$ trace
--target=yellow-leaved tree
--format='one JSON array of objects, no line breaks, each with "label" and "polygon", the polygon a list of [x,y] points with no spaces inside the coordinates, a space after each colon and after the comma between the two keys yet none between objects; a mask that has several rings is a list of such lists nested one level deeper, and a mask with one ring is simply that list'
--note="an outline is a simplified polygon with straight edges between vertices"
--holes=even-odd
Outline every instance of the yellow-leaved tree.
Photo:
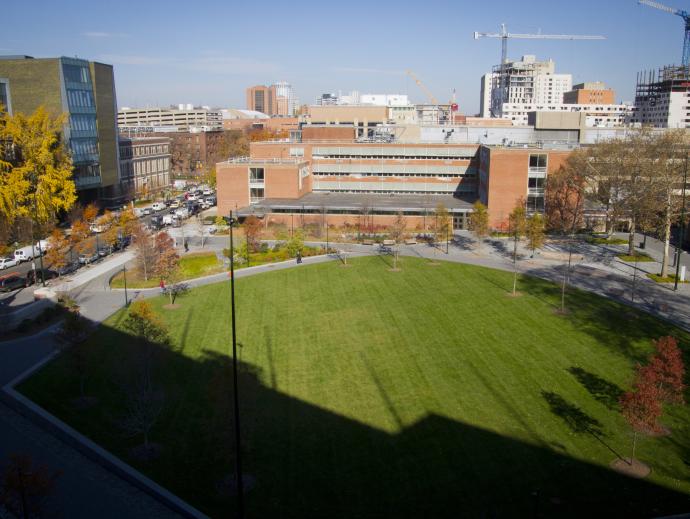
[{"label": "yellow-leaved tree", "polygon": [[71,158],[62,139],[62,133],[65,116],[52,117],[43,107],[39,107],[32,115],[27,115],[20,113],[13,115],[0,111],[0,216],[10,224],[20,217],[31,217],[36,223],[43,224],[55,216],[58,212],[71,209],[76,200],[76,188],[72,176],[73,171]]}]

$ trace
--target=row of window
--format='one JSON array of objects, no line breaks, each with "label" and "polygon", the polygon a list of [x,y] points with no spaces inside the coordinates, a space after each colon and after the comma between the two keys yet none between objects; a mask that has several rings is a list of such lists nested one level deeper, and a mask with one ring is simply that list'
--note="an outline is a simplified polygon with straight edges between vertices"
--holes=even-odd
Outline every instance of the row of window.
[{"label": "row of window", "polygon": [[89,90],[79,90],[67,89],[66,93],[67,95],[68,105],[71,110],[81,108],[95,108],[95,104],[92,92]]},{"label": "row of window", "polygon": [[430,218],[434,218],[434,209],[429,209],[425,211],[403,210],[399,211],[394,209],[388,210],[373,210],[364,208],[359,211],[351,209],[337,209],[327,208],[319,209],[307,208],[303,209],[299,208],[270,208],[271,213],[304,214],[335,214],[371,216],[380,215],[395,215],[401,212],[406,216],[425,216]]},{"label": "row of window", "polygon": [[86,66],[82,66],[67,64],[63,64],[63,71],[64,77],[67,82],[87,84],[90,84],[90,75],[89,70]]},{"label": "row of window", "polygon": [[71,139],[70,143],[72,152],[75,156],[94,155],[98,155],[98,150],[97,143],[96,139]]},{"label": "row of window", "polygon": [[329,177],[333,176],[346,177],[352,176],[353,178],[384,177],[398,177],[427,178],[432,177],[455,178],[459,179],[466,178],[475,178],[477,173],[469,172],[466,174],[454,174],[422,173],[361,173],[339,172],[314,172],[314,177]]},{"label": "row of window", "polygon": [[470,160],[476,157],[474,155],[456,156],[450,156],[446,155],[440,156],[434,156],[430,155],[426,156],[408,155],[386,155],[382,154],[378,155],[361,155],[342,153],[343,154],[330,153],[328,154],[318,155],[314,154],[313,159],[359,159],[382,160],[465,160]]},{"label": "row of window", "polygon": [[[419,190],[415,191],[391,190],[368,190],[338,189],[321,189],[315,188],[313,192],[328,192],[349,193],[360,194],[358,193],[373,194],[390,194],[413,195],[449,195],[450,191]],[[474,192],[477,190],[472,186],[462,186],[461,184],[455,192]]]},{"label": "row of window", "polygon": [[97,128],[95,115],[81,114],[71,114],[70,117],[70,125],[73,130],[80,131],[85,131],[96,132]]}]

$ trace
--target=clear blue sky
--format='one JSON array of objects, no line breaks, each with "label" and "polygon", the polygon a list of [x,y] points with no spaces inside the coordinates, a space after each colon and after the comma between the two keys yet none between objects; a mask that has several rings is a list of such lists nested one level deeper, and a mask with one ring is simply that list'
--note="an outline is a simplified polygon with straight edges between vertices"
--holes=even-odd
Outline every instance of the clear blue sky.
[{"label": "clear blue sky", "polygon": [[[640,5],[634,0],[580,0],[576,2],[547,0],[423,1],[353,0],[331,2],[257,0],[253,1],[215,0],[194,1],[120,0],[111,2],[73,0],[53,1],[10,0],[3,7],[3,29],[0,35],[0,54],[27,54],[35,57],[72,56],[114,64],[119,106],[137,106],[188,103],[244,108],[246,86],[289,80],[302,102],[313,103],[318,93],[357,90],[364,93],[408,93],[414,101],[425,101],[424,95],[403,71],[411,68],[441,101],[449,99],[455,87],[462,112],[473,113],[479,109],[479,77],[500,61],[500,39],[473,40],[473,31],[497,32],[502,21],[515,33],[537,32],[605,35],[606,41],[566,41],[512,40],[509,44],[509,58],[529,54],[556,60],[557,72],[572,73],[574,82],[601,80],[615,89],[619,100],[633,100],[636,71],[680,62],[683,38],[682,18]],[[690,10],[687,0],[668,0],[669,5]]]}]

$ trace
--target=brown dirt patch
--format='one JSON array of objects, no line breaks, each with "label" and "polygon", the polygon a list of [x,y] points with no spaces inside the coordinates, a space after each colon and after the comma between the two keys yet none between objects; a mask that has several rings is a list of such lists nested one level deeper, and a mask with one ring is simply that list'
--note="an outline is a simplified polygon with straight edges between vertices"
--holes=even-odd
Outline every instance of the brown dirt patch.
[{"label": "brown dirt patch", "polygon": [[618,458],[612,461],[610,465],[612,469],[627,476],[642,479],[649,475],[651,471],[650,467],[644,463],[636,459],[629,460],[629,458],[624,460]]},{"label": "brown dirt patch", "polygon": [[399,268],[389,268],[388,271],[391,272],[400,272],[403,270]]},{"label": "brown dirt patch", "polygon": [[524,296],[522,295],[524,294],[519,291],[514,292],[516,293],[511,292],[507,293],[507,296],[513,298],[518,298]]},{"label": "brown dirt patch", "polygon": [[570,312],[567,307],[564,309],[558,308],[554,310],[554,314],[564,316],[566,316],[570,314]]},{"label": "brown dirt patch", "polygon": [[171,310],[175,310],[180,308],[180,305],[178,304],[167,304],[163,306],[164,309]]}]

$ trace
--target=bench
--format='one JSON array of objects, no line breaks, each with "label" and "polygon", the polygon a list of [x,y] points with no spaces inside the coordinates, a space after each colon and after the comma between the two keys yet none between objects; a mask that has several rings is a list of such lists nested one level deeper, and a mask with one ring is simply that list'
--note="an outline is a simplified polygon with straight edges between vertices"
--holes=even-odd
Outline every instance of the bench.
[{"label": "bench", "polygon": [[363,246],[364,245],[374,245],[374,240],[368,239],[366,239],[362,241]]}]

